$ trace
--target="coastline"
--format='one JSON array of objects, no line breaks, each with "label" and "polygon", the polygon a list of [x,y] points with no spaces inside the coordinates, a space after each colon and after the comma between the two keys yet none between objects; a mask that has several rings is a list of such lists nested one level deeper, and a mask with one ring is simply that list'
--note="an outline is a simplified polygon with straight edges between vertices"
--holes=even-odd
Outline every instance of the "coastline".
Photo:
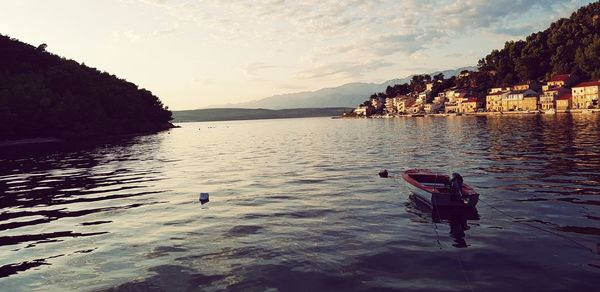
[{"label": "coastline", "polygon": [[117,137],[140,136],[167,131],[175,128],[179,128],[181,127],[174,124],[170,122],[161,125],[156,129],[148,131],[143,131],[131,133],[127,133],[116,135],[78,135],[59,137],[36,137],[32,138],[10,139],[4,140],[0,139],[0,148],[13,147],[32,145],[51,144],[62,143],[73,140],[82,139],[93,139],[113,138]]},{"label": "coastline", "polygon": [[363,118],[380,119],[402,117],[438,117],[461,116],[488,116],[521,115],[543,115],[566,114],[583,114],[600,113],[600,109],[573,109],[569,110],[557,110],[551,113],[546,113],[542,111],[518,111],[496,112],[480,112],[458,113],[443,113],[431,114],[421,113],[411,114],[387,115],[376,115],[365,117],[366,116],[344,117],[336,117],[334,118],[349,119],[359,119]]},{"label": "coastline", "polygon": [[20,146],[38,144],[42,144],[57,143],[64,142],[64,140],[58,138],[52,137],[42,137],[38,138],[21,139],[15,140],[0,140],[0,147],[5,147]]}]

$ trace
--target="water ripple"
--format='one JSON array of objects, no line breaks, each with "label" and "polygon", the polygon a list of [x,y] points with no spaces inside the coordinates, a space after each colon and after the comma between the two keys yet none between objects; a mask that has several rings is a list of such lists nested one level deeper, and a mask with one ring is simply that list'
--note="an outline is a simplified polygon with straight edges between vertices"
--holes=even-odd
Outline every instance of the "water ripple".
[{"label": "water ripple", "polygon": [[[0,283],[6,291],[86,290],[128,291],[133,290],[338,290],[465,291],[526,291],[595,290],[600,284],[600,256],[571,242],[595,250],[600,240],[600,117],[596,115],[532,115],[508,117],[497,116],[483,117],[414,118],[363,120],[302,119],[184,124],[168,133],[100,142],[0,150]],[[473,214],[436,213],[409,199],[409,192],[399,179],[379,179],[376,172],[385,168],[397,175],[403,169],[419,167],[459,173],[480,192],[483,200]],[[210,192],[210,203],[202,205],[198,202],[199,192]]]}]

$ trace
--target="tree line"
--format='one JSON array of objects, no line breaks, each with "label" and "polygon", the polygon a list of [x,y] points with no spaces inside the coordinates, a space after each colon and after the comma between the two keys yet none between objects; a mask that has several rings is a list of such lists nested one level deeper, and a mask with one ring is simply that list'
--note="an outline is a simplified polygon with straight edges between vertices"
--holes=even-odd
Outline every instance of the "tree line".
[{"label": "tree line", "polygon": [[47,136],[71,137],[112,135],[155,131],[168,127],[171,119],[171,112],[162,103],[159,98],[147,90],[139,88],[134,84],[110,74],[47,52],[45,43],[35,47],[4,35],[0,35],[0,139],[11,139]]},{"label": "tree line", "polygon": [[584,80],[600,80],[600,1],[580,8],[568,18],[563,18],[551,24],[549,28],[543,31],[531,34],[524,40],[506,42],[504,48],[500,50],[494,50],[478,62],[479,71],[488,73],[491,83],[498,86],[507,86],[520,81],[531,80],[546,80],[556,74],[573,74]]}]

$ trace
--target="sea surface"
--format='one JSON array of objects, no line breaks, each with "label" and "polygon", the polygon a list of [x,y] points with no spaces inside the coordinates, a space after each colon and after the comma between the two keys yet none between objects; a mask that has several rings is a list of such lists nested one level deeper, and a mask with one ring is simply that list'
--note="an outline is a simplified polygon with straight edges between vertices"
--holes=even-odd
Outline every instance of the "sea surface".
[{"label": "sea surface", "polygon": [[[338,119],[318,118],[192,123],[158,134],[107,141],[35,145],[0,149],[0,291],[146,291],[242,290],[247,291],[355,291],[378,290],[425,291],[600,291],[600,114],[556,115],[371,119]],[[428,168],[446,173],[457,172],[482,195],[476,210],[436,213],[414,202],[398,174],[408,168]],[[198,201],[200,192],[210,193],[210,201],[204,205]],[[392,176],[384,180],[376,174],[386,168]]]}]

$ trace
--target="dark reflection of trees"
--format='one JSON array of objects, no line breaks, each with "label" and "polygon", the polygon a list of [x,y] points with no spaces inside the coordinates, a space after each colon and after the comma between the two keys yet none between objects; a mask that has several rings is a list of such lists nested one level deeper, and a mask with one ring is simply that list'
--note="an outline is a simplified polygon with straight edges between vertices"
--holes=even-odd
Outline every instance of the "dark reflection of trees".
[{"label": "dark reflection of trees", "polygon": [[[162,192],[147,189],[144,183],[159,180],[160,164],[154,164],[134,169],[130,168],[131,161],[153,160],[160,143],[160,134],[135,138],[125,138],[117,140],[76,144],[38,145],[23,147],[3,148],[0,157],[0,230],[17,229],[23,227],[43,224],[69,217],[80,217],[100,212],[133,208],[157,202],[150,200],[142,200],[126,203],[123,199],[152,195]],[[47,238],[32,237],[28,234],[14,236],[2,237],[3,243],[12,242],[40,241],[55,237],[57,233],[50,233]],[[100,202],[113,202],[109,205],[103,203],[101,207],[91,208],[81,207],[75,203]],[[75,237],[83,234],[65,231],[58,237]]]}]

